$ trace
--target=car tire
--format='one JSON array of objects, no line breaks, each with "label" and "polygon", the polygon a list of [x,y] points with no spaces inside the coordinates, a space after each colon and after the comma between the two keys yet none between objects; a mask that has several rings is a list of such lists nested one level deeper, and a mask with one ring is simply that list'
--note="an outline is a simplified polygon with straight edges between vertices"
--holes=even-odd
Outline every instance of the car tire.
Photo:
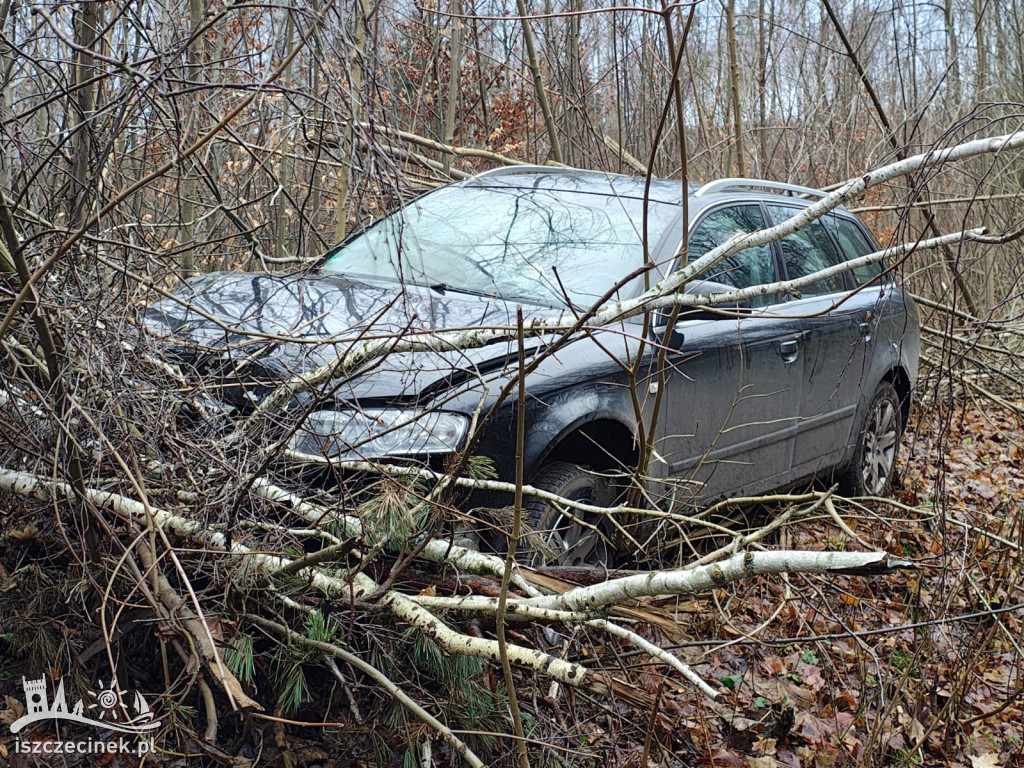
[{"label": "car tire", "polygon": [[[536,566],[545,565],[610,565],[614,554],[607,537],[597,531],[605,528],[603,516],[595,513],[587,514],[570,509],[563,511],[546,500],[529,495],[523,501],[523,520],[529,526],[530,534],[520,541],[519,551],[520,561]],[[556,494],[570,500],[603,507],[610,506],[615,500],[615,491],[607,478],[571,463],[558,461],[550,463],[542,467],[530,483],[533,487]],[[599,530],[579,524],[579,519]]]},{"label": "car tire", "polygon": [[870,402],[858,432],[854,457],[839,480],[841,493],[852,496],[884,496],[891,487],[896,467],[896,461],[904,426],[900,397],[890,381],[882,381]]}]

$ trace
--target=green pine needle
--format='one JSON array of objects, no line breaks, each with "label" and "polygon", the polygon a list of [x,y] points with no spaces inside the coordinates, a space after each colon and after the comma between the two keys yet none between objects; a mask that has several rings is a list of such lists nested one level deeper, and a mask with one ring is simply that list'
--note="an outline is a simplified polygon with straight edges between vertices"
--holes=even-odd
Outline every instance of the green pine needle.
[{"label": "green pine needle", "polygon": [[252,684],[255,674],[255,660],[253,650],[253,641],[251,636],[240,631],[232,637],[224,655],[227,666],[234,676],[244,683]]}]

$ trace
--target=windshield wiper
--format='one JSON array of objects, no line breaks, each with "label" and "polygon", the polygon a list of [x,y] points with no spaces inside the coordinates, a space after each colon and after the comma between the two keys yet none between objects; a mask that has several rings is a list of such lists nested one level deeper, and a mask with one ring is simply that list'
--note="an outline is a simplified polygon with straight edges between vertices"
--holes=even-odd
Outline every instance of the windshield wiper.
[{"label": "windshield wiper", "polygon": [[444,282],[428,283],[429,288],[440,295],[444,295],[449,292],[495,299],[503,301],[519,301],[527,304],[543,306],[561,310],[565,305],[543,300],[533,297],[502,293],[498,290],[486,291],[450,285]]},{"label": "windshield wiper", "polygon": [[445,295],[448,292],[458,293],[468,295],[491,298],[500,298],[500,294],[496,291],[484,291],[475,289],[453,286],[443,282],[436,282],[427,284],[430,289],[441,295]]},{"label": "windshield wiper", "polygon": [[536,297],[502,293],[498,290],[486,291],[464,287],[454,286],[444,282],[432,282],[425,280],[414,280],[410,278],[401,279],[396,276],[374,275],[321,270],[327,275],[369,283],[375,281],[380,282],[406,284],[426,288],[444,297],[448,292],[506,301],[520,301],[524,303],[558,309],[565,309],[564,303],[549,300],[545,301]]}]

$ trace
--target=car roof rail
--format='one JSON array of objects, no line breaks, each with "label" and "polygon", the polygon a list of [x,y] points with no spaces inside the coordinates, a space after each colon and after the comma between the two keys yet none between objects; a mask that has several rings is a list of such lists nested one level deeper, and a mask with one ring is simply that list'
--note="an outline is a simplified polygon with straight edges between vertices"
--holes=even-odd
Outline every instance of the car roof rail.
[{"label": "car roof rail", "polygon": [[754,187],[765,188],[770,190],[790,192],[820,198],[827,196],[826,192],[813,188],[782,182],[745,178],[726,178],[709,182],[700,187],[693,195],[698,197],[723,192],[727,190],[745,187]]}]

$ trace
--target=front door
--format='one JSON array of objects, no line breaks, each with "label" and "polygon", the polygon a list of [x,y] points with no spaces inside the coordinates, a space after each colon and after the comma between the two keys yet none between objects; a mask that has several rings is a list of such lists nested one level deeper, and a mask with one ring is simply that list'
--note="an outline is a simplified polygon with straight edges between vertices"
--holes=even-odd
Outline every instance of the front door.
[{"label": "front door", "polygon": [[[666,388],[657,455],[676,480],[676,500],[700,506],[731,495],[762,492],[785,480],[790,470],[803,377],[803,325],[800,318],[776,313],[777,296],[756,297],[749,312],[738,317],[702,315],[697,319],[682,318],[674,330],[672,348],[667,355]],[[740,231],[754,231],[766,225],[759,203],[737,203],[711,209],[695,224],[690,237],[691,260],[695,260]],[[770,245],[743,250],[713,268],[689,289],[696,291],[746,287],[774,282],[779,274]]]}]

